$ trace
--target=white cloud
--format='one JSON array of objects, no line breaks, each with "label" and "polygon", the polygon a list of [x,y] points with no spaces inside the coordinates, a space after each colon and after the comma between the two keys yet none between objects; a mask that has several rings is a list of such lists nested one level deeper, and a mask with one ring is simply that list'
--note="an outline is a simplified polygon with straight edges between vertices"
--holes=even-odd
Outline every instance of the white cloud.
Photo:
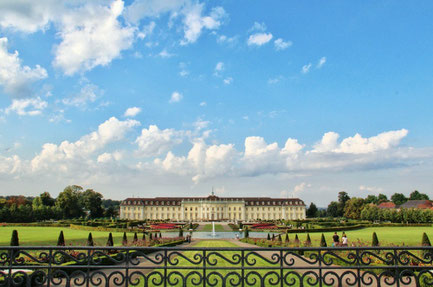
[{"label": "white cloud", "polygon": [[208,104],[205,102],[201,102],[199,105],[202,107],[206,106]]},{"label": "white cloud", "polygon": [[287,49],[288,47],[292,46],[292,42],[290,41],[285,41],[281,38],[279,38],[274,41],[275,50],[276,49],[278,51]]},{"label": "white cloud", "polygon": [[197,119],[193,124],[194,128],[198,131],[199,131],[208,127],[210,123],[210,121],[206,121],[201,119],[201,118]]},{"label": "white cloud", "polygon": [[112,117],[100,125],[97,130],[80,138],[80,139],[74,142],[64,141],[58,145],[51,143],[44,144],[40,153],[31,160],[31,170],[36,171],[42,170],[61,171],[65,172],[72,168],[78,168],[89,161],[89,156],[95,152],[103,148],[110,143],[122,140],[127,132],[140,124],[138,121],[133,120],[119,121],[116,117]]},{"label": "white cloud", "polygon": [[110,153],[104,152],[106,153],[100,154],[97,158],[97,162],[100,163],[107,163],[115,161],[119,161],[123,158],[123,154],[121,152],[117,151],[116,152]]},{"label": "white cloud", "polygon": [[222,23],[222,21],[227,15],[225,11],[222,7],[217,7],[213,8],[208,16],[202,16],[203,9],[204,7],[204,3],[198,3],[196,4],[187,6],[183,10],[184,18],[183,22],[184,26],[184,38],[181,42],[181,45],[185,45],[196,42],[201,34],[203,29],[214,30],[218,29]]},{"label": "white cloud", "polygon": [[169,103],[175,103],[179,102],[183,99],[183,95],[180,93],[176,91],[174,92],[173,92],[169,101]]},{"label": "white cloud", "polygon": [[225,36],[227,35],[219,35],[217,38],[217,43],[221,44],[225,44],[232,45],[236,43],[238,39],[238,37],[237,36],[229,37]]},{"label": "white cloud", "polygon": [[353,154],[366,154],[389,149],[398,145],[403,138],[407,136],[409,130],[404,129],[385,132],[369,138],[364,138],[358,133],[354,136],[343,139],[341,143],[337,143],[339,136],[336,132],[328,132],[324,134],[320,143],[316,144],[311,152],[320,153],[327,152]]},{"label": "white cloud", "polygon": [[228,77],[223,80],[224,84],[229,85],[233,82],[233,78],[232,77]]},{"label": "white cloud", "polygon": [[164,58],[169,58],[174,56],[174,54],[170,53],[165,49],[163,49],[158,55],[159,57]]},{"label": "white cloud", "polygon": [[281,75],[280,76],[273,78],[268,79],[268,84],[276,84],[280,82],[283,78]]},{"label": "white cloud", "polygon": [[46,70],[38,65],[36,65],[33,69],[28,66],[23,66],[17,50],[13,53],[9,53],[7,49],[8,39],[6,38],[0,38],[0,84],[9,95],[14,98],[23,98],[32,96],[32,84],[37,81],[45,78],[48,76]]},{"label": "white cloud", "polygon": [[183,133],[179,131],[175,131],[174,129],[169,129],[161,130],[155,125],[150,125],[148,129],[142,129],[141,136],[137,137],[136,142],[139,148],[138,150],[141,156],[150,157],[156,156],[162,154],[166,152],[175,145],[180,144],[183,140]]},{"label": "white cloud", "polygon": [[106,66],[114,59],[120,57],[121,51],[131,47],[134,39],[135,27],[123,26],[118,17],[122,14],[124,7],[123,1],[119,0],[114,0],[109,7],[100,5],[90,2],[83,6],[75,9],[71,9],[62,15],[59,25],[59,35],[62,41],[54,50],[55,56],[53,63],[55,67],[62,69],[65,74],[72,75],[80,71],[87,71],[92,69],[97,66]]},{"label": "white cloud", "polygon": [[40,115],[44,109],[48,106],[48,103],[39,97],[36,98],[18,99],[14,99],[13,98],[12,103],[9,107],[5,109],[5,113],[8,114],[11,112],[14,112],[21,116],[33,116]]},{"label": "white cloud", "polygon": [[133,23],[138,23],[142,18],[147,17],[157,17],[162,14],[169,12],[176,11],[180,10],[185,4],[189,2],[188,0],[183,1],[181,0],[135,0],[131,5],[126,8],[126,16],[127,20]]},{"label": "white cloud", "polygon": [[308,64],[303,66],[301,70],[302,73],[305,74],[309,72],[312,65],[311,63]]},{"label": "white cloud", "polygon": [[141,108],[137,107],[131,107],[127,109],[124,114],[125,117],[134,117],[140,113],[141,112]]},{"label": "white cloud", "polygon": [[99,96],[102,92],[99,88],[99,87],[93,84],[87,84],[83,87],[82,87],[79,93],[70,98],[66,98],[62,100],[62,103],[69,106],[73,106],[82,108],[86,108],[89,103],[92,103],[96,101]]},{"label": "white cloud", "polygon": [[266,31],[267,27],[265,23],[264,22],[260,23],[258,22],[254,22],[253,26],[249,29],[249,32],[256,31]]},{"label": "white cloud", "polygon": [[257,34],[250,35],[248,39],[247,43],[250,47],[252,45],[261,46],[269,42],[273,37],[274,36],[270,33],[255,33]]},{"label": "white cloud", "polygon": [[327,59],[326,57],[322,57],[318,62],[317,67],[319,69],[326,63]]},{"label": "white cloud", "polygon": [[143,39],[147,37],[152,34],[154,29],[156,26],[155,22],[153,21],[152,21],[147,25],[145,25],[142,29],[137,35],[137,36],[139,39]]},{"label": "white cloud", "polygon": [[214,70],[215,74],[218,75],[220,74],[218,73],[224,71],[224,63],[222,62],[218,62],[215,67]]},{"label": "white cloud", "polygon": [[368,186],[362,185],[360,187],[359,185],[359,190],[364,191],[376,193],[379,193],[384,191],[383,188],[371,186],[372,187]]}]

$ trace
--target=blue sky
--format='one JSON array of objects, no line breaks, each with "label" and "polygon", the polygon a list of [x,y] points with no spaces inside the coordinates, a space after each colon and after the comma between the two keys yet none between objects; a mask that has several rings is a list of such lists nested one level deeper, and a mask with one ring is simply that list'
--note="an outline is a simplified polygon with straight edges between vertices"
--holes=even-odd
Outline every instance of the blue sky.
[{"label": "blue sky", "polygon": [[47,190],[55,196],[67,184],[79,184],[96,190],[111,198],[121,199],[127,196],[157,196],[206,195],[214,187],[220,195],[257,196],[297,196],[324,206],[342,189],[354,196],[382,193],[409,192],[415,189],[428,193],[432,191],[433,119],[431,113],[433,84],[433,23],[431,19],[433,4],[429,1],[402,2],[392,1],[271,1],[191,1],[187,0],[85,1],[7,1],[0,2],[0,178],[0,194],[17,193],[34,195]]}]

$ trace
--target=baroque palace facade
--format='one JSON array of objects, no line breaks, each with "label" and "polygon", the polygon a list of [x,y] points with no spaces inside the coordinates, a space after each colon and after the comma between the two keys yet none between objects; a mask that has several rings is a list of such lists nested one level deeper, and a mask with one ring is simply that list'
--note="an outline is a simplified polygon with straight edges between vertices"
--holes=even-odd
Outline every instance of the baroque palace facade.
[{"label": "baroque palace facade", "polygon": [[304,202],[297,198],[280,198],[258,197],[219,197],[213,194],[207,197],[166,197],[144,198],[128,198],[123,201],[120,206],[120,218],[134,220],[158,220],[185,221],[193,221],[197,222],[206,221],[244,221],[304,219],[306,218],[306,206]]}]

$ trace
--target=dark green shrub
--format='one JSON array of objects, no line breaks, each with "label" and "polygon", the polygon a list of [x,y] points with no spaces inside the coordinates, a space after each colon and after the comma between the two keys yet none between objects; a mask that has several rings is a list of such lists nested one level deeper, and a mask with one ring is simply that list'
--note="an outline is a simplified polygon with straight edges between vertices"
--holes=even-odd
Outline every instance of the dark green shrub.
[{"label": "dark green shrub", "polygon": [[249,231],[248,227],[245,227],[244,234],[244,238],[249,238]]},{"label": "dark green shrub", "polygon": [[64,235],[63,231],[60,231],[59,238],[58,236],[57,246],[65,246],[65,242]]},{"label": "dark green shrub", "polygon": [[277,239],[279,242],[282,242],[281,234],[278,234]]},{"label": "dark green shrub", "polygon": [[145,241],[146,239],[144,231],[142,235],[142,240]]},{"label": "dark green shrub", "polygon": [[12,233],[10,244],[10,246],[19,246],[19,241],[18,234],[17,230],[13,230]]},{"label": "dark green shrub", "polygon": [[183,229],[181,228],[179,228],[179,237],[183,237]]},{"label": "dark green shrub", "polygon": [[94,246],[94,243],[91,231],[88,236],[87,242],[87,246]]},{"label": "dark green shrub", "polygon": [[323,247],[327,247],[327,243],[324,235],[323,232],[321,236],[320,246]]},{"label": "dark green shrub", "polygon": [[300,242],[298,235],[296,233],[295,237],[294,242],[297,244],[301,243]]},{"label": "dark green shrub", "polygon": [[129,243],[128,242],[126,232],[124,232],[122,241],[122,245],[125,246]]},{"label": "dark green shrub", "polygon": [[308,233],[306,238],[305,245],[307,246],[311,246],[312,244],[312,243],[309,233]]},{"label": "dark green shrub", "polygon": [[379,246],[379,242],[376,232],[373,232],[372,239],[372,246]]},{"label": "dark green shrub", "polygon": [[114,243],[112,234],[110,231],[106,245],[109,246],[114,246]]},{"label": "dark green shrub", "polygon": [[289,234],[287,233],[286,232],[285,238],[285,242],[288,243],[290,242],[289,238]]},{"label": "dark green shrub", "polygon": [[429,238],[425,232],[424,232],[422,236],[422,244],[420,245],[425,246],[431,246],[431,242],[430,242]]},{"label": "dark green shrub", "polygon": [[268,232],[267,239],[267,240],[271,240],[271,237],[269,233]]},{"label": "dark green shrub", "polygon": [[136,243],[138,240],[138,236],[136,231],[134,234],[133,243]]}]

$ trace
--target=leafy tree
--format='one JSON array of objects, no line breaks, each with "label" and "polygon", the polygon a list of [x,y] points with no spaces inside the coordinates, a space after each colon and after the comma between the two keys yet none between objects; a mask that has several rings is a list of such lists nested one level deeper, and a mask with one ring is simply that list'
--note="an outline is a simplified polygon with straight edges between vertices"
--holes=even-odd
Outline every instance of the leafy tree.
[{"label": "leafy tree", "polygon": [[363,209],[364,205],[364,199],[355,197],[348,200],[345,205],[344,211],[344,215],[346,218],[355,219],[360,219],[361,215],[361,210]]},{"label": "leafy tree", "polygon": [[379,246],[379,242],[376,232],[373,232],[372,239],[372,246]]},{"label": "leafy tree", "polygon": [[54,206],[55,204],[55,199],[52,198],[50,194],[51,193],[46,192],[42,192],[39,197],[41,200],[43,205],[46,206]]},{"label": "leafy tree", "polygon": [[427,194],[421,193],[418,191],[416,190],[411,193],[410,192],[409,200],[429,200],[429,196]]},{"label": "leafy tree", "polygon": [[324,235],[322,232],[320,243],[320,246],[323,247],[327,247],[327,243]]},{"label": "leafy tree", "polygon": [[391,197],[392,202],[397,205],[400,205],[406,202],[407,200],[407,199],[404,194],[400,193],[394,193]]},{"label": "leafy tree", "polygon": [[17,230],[13,230],[12,233],[10,244],[10,246],[19,246],[19,239]]},{"label": "leafy tree", "polygon": [[63,231],[60,231],[59,238],[58,236],[57,246],[65,246],[65,241]]},{"label": "leafy tree", "polygon": [[84,214],[81,202],[81,197],[82,187],[75,185],[67,186],[64,191],[59,194],[56,200],[55,205],[62,210],[63,218],[73,218],[82,216]]},{"label": "leafy tree", "polygon": [[102,198],[103,196],[99,193],[91,189],[87,189],[86,191],[82,193],[81,197],[81,201],[82,201],[84,207],[89,213],[90,218],[95,218],[102,217],[104,211],[102,207]]},{"label": "leafy tree", "polygon": [[327,215],[331,217],[338,217],[339,215],[338,207],[338,203],[335,201],[333,201],[328,205],[327,210]]},{"label": "leafy tree", "polygon": [[344,209],[346,204],[350,199],[349,195],[344,191],[340,191],[338,195],[338,216],[343,216],[344,214]]},{"label": "leafy tree", "polygon": [[383,202],[387,202],[388,200],[387,196],[383,194],[379,194],[377,198],[378,198],[377,204],[379,204]]},{"label": "leafy tree", "polygon": [[312,202],[311,203],[309,207],[306,212],[306,216],[310,218],[315,217],[317,217],[318,211],[318,209],[316,205]]},{"label": "leafy tree", "polygon": [[373,195],[368,195],[366,199],[363,201],[367,204],[371,203],[375,204],[379,203],[377,202],[379,201],[377,196]]},{"label": "leafy tree", "polygon": [[87,246],[94,246],[94,243],[91,231],[88,236],[87,242]]},{"label": "leafy tree", "polygon": [[106,245],[109,246],[114,246],[114,243],[112,234],[110,231]]}]

